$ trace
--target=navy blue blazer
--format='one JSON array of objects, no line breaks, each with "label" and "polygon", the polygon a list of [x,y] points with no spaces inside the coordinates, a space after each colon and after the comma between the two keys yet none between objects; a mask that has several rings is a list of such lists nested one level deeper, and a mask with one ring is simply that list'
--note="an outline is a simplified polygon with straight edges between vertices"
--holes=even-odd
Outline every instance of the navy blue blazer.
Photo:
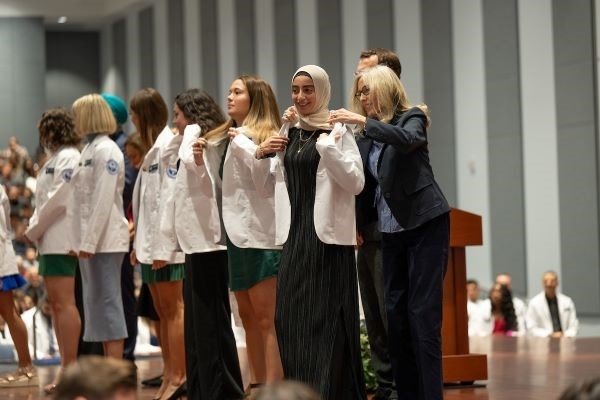
[{"label": "navy blue blazer", "polygon": [[[429,159],[427,135],[427,117],[420,108],[414,107],[401,114],[396,115],[388,124],[367,117],[364,137],[359,138],[357,142],[365,170],[365,186],[362,192],[357,196],[356,205],[357,225],[359,232],[368,224],[378,219],[374,200],[377,183],[379,183],[383,197],[397,221],[403,228],[408,230],[416,228],[430,220],[450,211],[450,207],[434,177]],[[377,178],[373,177],[367,168],[369,152],[373,139],[384,144],[378,161]]]}]

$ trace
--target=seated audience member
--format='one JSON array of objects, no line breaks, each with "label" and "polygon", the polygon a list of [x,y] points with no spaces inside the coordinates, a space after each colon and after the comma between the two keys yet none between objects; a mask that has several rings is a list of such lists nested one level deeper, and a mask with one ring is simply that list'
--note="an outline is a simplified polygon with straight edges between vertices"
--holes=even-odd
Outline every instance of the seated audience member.
[{"label": "seated audience member", "polygon": [[560,396],[559,400],[600,400],[600,376],[595,378],[587,379],[573,384],[568,387]]},{"label": "seated audience member", "polygon": [[312,389],[308,386],[302,383],[293,381],[280,381],[263,387],[259,390],[253,400],[320,400],[319,395]]},{"label": "seated audience member", "polygon": [[68,366],[64,371],[61,379],[55,390],[54,400],[132,400],[137,399],[137,371],[135,365],[130,361],[108,357],[92,356],[84,356]]},{"label": "seated audience member", "polygon": [[491,334],[493,326],[491,320],[491,305],[489,299],[480,299],[480,288],[478,282],[472,279],[468,279],[466,284],[467,292],[468,336],[487,336]]},{"label": "seated audience member", "polygon": [[36,306],[24,312],[21,316],[26,327],[28,336],[29,353],[37,360],[58,357],[58,346],[52,322],[51,311],[45,296],[40,298]]},{"label": "seated audience member", "polygon": [[532,336],[560,338],[564,336],[569,337],[573,337],[577,335],[578,327],[578,323],[575,306],[571,298],[557,291],[559,283],[557,274],[551,270],[543,274],[543,291],[530,300],[526,318],[528,329]]},{"label": "seated audience member", "polygon": [[492,334],[498,335],[517,336],[524,334],[523,324],[519,324],[514,307],[511,291],[506,286],[496,283],[490,288],[489,297],[491,305]]},{"label": "seated audience member", "polygon": [[527,327],[525,318],[527,310],[527,306],[525,302],[514,294],[512,286],[512,280],[511,276],[507,273],[501,273],[496,276],[495,282],[502,285],[506,286],[510,292],[512,297],[513,305],[517,319],[518,324],[520,325],[524,333]]}]

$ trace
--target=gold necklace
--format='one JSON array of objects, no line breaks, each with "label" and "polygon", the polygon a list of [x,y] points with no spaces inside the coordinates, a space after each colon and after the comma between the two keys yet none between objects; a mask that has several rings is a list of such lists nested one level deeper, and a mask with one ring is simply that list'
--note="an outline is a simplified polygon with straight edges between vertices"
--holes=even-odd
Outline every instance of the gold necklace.
[{"label": "gold necklace", "polygon": [[314,135],[316,132],[316,130],[312,132],[312,133],[308,138],[304,139],[302,133],[303,135],[303,130],[301,127],[300,131],[299,136],[300,145],[298,151],[297,149],[297,153],[300,153],[301,151]]}]

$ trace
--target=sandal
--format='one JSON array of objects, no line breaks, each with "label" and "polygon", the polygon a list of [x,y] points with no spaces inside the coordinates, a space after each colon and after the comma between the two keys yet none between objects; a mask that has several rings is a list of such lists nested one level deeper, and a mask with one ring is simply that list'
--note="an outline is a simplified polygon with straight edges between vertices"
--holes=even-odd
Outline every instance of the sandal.
[{"label": "sandal", "polygon": [[12,374],[5,375],[4,377],[0,378],[0,388],[28,387],[39,386],[39,380],[38,376],[37,371],[32,365],[27,367],[20,367]]}]

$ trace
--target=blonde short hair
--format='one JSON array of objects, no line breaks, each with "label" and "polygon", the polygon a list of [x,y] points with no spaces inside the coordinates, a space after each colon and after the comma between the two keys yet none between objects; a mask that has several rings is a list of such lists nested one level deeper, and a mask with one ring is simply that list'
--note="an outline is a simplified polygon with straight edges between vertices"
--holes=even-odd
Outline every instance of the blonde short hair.
[{"label": "blonde short hair", "polygon": [[114,133],[117,128],[117,124],[113,114],[107,102],[98,94],[93,93],[83,96],[78,99],[73,103],[72,110],[74,115],[75,129],[79,135],[86,135],[95,133],[110,134]]}]

